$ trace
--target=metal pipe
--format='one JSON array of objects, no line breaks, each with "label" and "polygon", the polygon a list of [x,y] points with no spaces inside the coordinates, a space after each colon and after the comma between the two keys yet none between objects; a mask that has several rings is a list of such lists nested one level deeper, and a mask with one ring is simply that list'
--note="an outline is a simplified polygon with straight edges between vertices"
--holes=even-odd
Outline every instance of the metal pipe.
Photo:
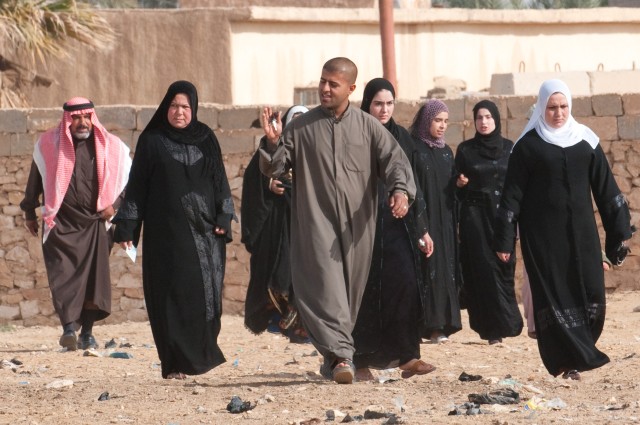
[{"label": "metal pipe", "polygon": [[392,83],[396,92],[396,97],[398,97],[398,89],[396,73],[395,51],[394,34],[393,0],[379,0],[380,29],[383,67],[383,77]]}]

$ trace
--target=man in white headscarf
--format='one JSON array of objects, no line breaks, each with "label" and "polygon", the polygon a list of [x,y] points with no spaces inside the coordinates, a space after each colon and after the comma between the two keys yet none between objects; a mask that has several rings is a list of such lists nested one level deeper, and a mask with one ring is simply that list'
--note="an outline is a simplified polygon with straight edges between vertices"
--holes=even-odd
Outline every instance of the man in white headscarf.
[{"label": "man in white headscarf", "polygon": [[[98,120],[92,102],[82,97],[74,97],[64,104],[62,120],[58,126],[44,133],[35,145],[32,164],[24,199],[19,206],[25,213],[25,226],[33,236],[38,236],[39,227],[35,209],[42,205],[43,233],[43,254],[54,306],[63,327],[59,343],[68,350],[96,348],[97,344],[92,333],[93,323],[108,316],[111,310],[111,286],[109,268],[109,256],[113,241],[110,221],[119,205],[128,177],[131,161],[128,147],[116,136],[107,132]],[[80,327],[81,331],[79,341],[75,333]]]},{"label": "man in white headscarf", "polygon": [[597,205],[606,235],[605,249],[608,257],[620,265],[628,250],[624,242],[631,237],[630,215],[627,203],[617,185],[597,136],[591,129],[575,121],[571,114],[571,94],[566,84],[559,80],[549,80],[542,84],[536,106],[530,120],[515,145],[511,154],[494,237],[494,247],[500,259],[507,262],[515,246],[516,224],[519,224],[522,252],[531,287],[538,345],[545,368],[554,376],[562,374],[564,378],[580,379],[580,372],[595,369],[610,361],[595,345],[602,331],[605,319],[605,288],[599,237],[592,204],[592,195]]}]

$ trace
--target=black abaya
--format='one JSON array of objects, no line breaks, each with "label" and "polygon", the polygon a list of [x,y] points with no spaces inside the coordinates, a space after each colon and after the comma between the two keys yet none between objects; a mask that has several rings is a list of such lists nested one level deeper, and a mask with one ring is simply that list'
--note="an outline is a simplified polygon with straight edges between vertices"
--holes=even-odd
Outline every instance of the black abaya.
[{"label": "black abaya", "polygon": [[286,193],[282,195],[275,194],[269,190],[269,178],[259,171],[259,153],[255,153],[244,173],[242,196],[243,201],[241,209],[242,241],[251,255],[250,262],[250,277],[245,304],[245,315],[244,322],[248,329],[255,333],[261,333],[268,327],[274,308],[268,290],[291,299],[291,273],[289,249],[290,245],[289,231],[290,221],[290,189],[285,189]]},{"label": "black abaya", "polygon": [[460,246],[460,260],[464,283],[461,293],[461,297],[468,311],[470,327],[486,340],[495,340],[519,335],[522,331],[523,323],[516,299],[514,284],[514,276],[516,259],[514,254],[507,263],[500,261],[491,246],[496,213],[503,188],[509,156],[513,144],[510,140],[502,139],[502,148],[494,158],[489,157],[483,152],[481,140],[475,138],[461,143],[458,147],[455,160],[458,173],[464,174],[469,180],[468,184],[458,191],[460,202],[459,230]]},{"label": "black abaya", "polygon": [[[113,221],[117,223],[115,241],[133,241],[136,245],[141,226],[144,222],[143,286],[147,310],[164,377],[172,373],[201,374],[226,361],[217,344],[222,306],[221,293],[225,269],[226,245],[231,239],[230,221],[234,215],[233,204],[219,145],[212,130],[197,121],[197,95],[193,86],[185,81],[172,84],[153,118],[138,140],[124,203]],[[169,128],[167,110],[176,93],[187,93],[192,111],[192,123],[185,129]],[[216,227],[226,230],[225,235],[218,235],[213,232]]]},{"label": "black abaya", "polygon": [[424,310],[423,337],[429,338],[433,332],[438,331],[448,336],[462,329],[458,295],[461,282],[458,254],[456,223],[455,181],[456,175],[453,152],[447,144],[442,148],[432,148],[420,140],[415,140],[416,152],[414,167],[416,184],[421,187],[426,202],[429,232],[434,244],[434,251],[431,257],[422,259],[422,277],[425,282],[426,293]]},{"label": "black abaya", "polygon": [[595,345],[602,331],[605,319],[605,292],[600,243],[592,203],[592,195],[598,207],[608,240],[620,242],[631,237],[629,209],[615,181],[604,153],[598,144],[594,149],[584,140],[574,145],[564,148],[542,141],[535,129],[528,132],[515,146],[511,155],[495,231],[494,250],[500,252],[513,252],[515,241],[515,225],[519,224],[522,252],[531,285],[538,345],[544,365],[551,374],[555,375],[572,370],[585,371],[600,367],[610,360]]},{"label": "black abaya", "polygon": [[[416,199],[404,219],[398,219],[393,216],[388,205],[388,195],[383,193],[383,186],[379,184],[379,201],[373,257],[366,288],[353,332],[356,351],[353,359],[357,368],[369,367],[379,369],[395,367],[420,358],[420,319],[422,312],[422,300],[421,293],[425,293],[419,271],[420,259],[423,255],[416,246],[418,239],[427,233],[426,212],[422,194],[417,184]],[[411,162],[414,154],[413,140],[407,131],[391,120],[387,127],[394,135]]]}]

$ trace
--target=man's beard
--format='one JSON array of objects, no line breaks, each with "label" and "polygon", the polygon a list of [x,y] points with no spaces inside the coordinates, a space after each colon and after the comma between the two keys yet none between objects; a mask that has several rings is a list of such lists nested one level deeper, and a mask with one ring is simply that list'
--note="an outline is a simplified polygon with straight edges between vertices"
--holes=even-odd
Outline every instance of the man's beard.
[{"label": "man's beard", "polygon": [[77,130],[74,134],[73,132],[73,137],[78,140],[85,140],[89,138],[92,132],[87,129],[80,129],[82,130]]}]

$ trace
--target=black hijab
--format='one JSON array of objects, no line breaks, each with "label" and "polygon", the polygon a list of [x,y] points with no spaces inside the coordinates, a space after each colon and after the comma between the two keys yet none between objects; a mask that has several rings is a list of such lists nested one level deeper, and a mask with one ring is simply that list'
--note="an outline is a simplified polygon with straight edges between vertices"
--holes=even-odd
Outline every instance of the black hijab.
[{"label": "black hijab", "polygon": [[[374,78],[368,82],[364,90],[362,103],[361,104],[361,109],[369,114],[372,101],[376,94],[382,90],[386,90],[390,91],[395,101],[395,90],[392,84],[387,80],[383,78]],[[387,123],[382,125],[399,141],[400,136],[400,131],[392,116]]]},{"label": "black hijab", "polygon": [[490,113],[495,123],[495,128],[489,135],[483,135],[478,132],[476,126],[475,141],[474,146],[482,156],[492,159],[497,159],[502,155],[503,149],[503,138],[501,134],[501,122],[499,110],[495,104],[488,100],[482,100],[473,107],[474,123],[474,127],[478,111],[481,109],[487,109]]},{"label": "black hijab", "polygon": [[[151,130],[158,130],[164,133],[172,140],[185,144],[198,144],[208,137],[211,131],[208,126],[198,121],[197,117],[198,103],[198,97],[196,87],[190,82],[181,80],[175,82],[170,85],[164,97],[150,121],[145,128],[143,133]],[[181,129],[173,127],[168,120],[168,111],[171,103],[177,94],[183,94],[187,96],[191,110],[192,116],[189,125]]]}]

